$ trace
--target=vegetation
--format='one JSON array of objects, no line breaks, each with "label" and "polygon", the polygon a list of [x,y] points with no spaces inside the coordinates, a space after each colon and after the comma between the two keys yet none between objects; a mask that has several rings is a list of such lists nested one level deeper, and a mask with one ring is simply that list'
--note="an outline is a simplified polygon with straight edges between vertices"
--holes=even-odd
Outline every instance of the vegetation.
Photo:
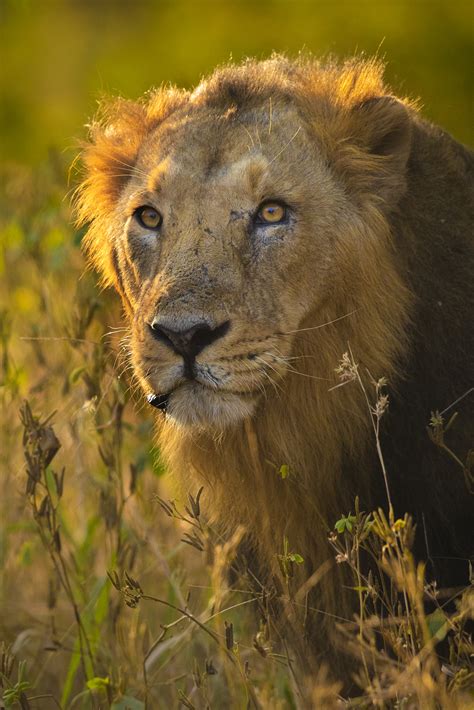
[{"label": "vegetation", "polygon": [[[416,565],[410,553],[413,530],[409,517],[397,520],[378,511],[345,510],[329,535],[336,561],[350,568],[359,609],[355,618],[337,621],[343,651],[354,658],[354,687],[349,696],[326,668],[311,683],[294,670],[290,652],[279,643],[272,621],[270,591],[258,586],[245,571],[237,553],[241,533],[224,541],[207,525],[199,491],[176,492],[153,446],[153,417],[133,389],[123,347],[124,323],[117,299],[96,289],[94,275],[86,272],[79,248],[81,236],[71,225],[67,178],[69,158],[61,152],[92,111],[92,99],[103,86],[134,96],[165,79],[191,85],[216,62],[277,49],[350,52],[361,48],[373,53],[386,35],[381,52],[391,58],[391,77],[405,77],[406,92],[423,95],[430,116],[467,141],[470,121],[462,107],[468,95],[468,3],[365,4],[362,16],[351,10],[357,33],[346,27],[347,2],[321,7],[304,2],[216,3],[201,4],[148,2],[134,3],[133,19],[126,3],[9,2],[4,3],[2,48],[12,60],[10,74],[3,76],[5,156],[0,201],[0,468],[2,479],[0,504],[0,697],[5,707],[40,708],[236,708],[353,707],[462,708],[473,702],[472,642],[466,624],[474,614],[471,590],[439,590],[425,580],[423,565]],[[377,424],[387,404],[383,382],[366,385],[349,353],[340,364],[341,385],[365,388],[377,446]],[[287,585],[280,600],[289,607],[303,603],[292,585],[292,569],[304,561],[304,550],[295,550],[283,539],[279,559]],[[434,444],[446,447],[445,422],[435,416],[431,428]],[[374,571],[365,576],[360,559],[368,554],[375,562]],[[284,461],[279,463],[282,480],[292,475]]]}]

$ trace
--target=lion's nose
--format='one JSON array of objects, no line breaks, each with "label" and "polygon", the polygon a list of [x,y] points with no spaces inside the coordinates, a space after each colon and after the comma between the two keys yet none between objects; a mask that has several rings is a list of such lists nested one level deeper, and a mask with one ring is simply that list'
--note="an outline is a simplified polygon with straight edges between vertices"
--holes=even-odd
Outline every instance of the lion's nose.
[{"label": "lion's nose", "polygon": [[193,360],[204,348],[225,335],[229,329],[230,325],[230,321],[226,321],[218,326],[213,328],[208,322],[202,321],[195,323],[190,327],[186,327],[182,329],[174,328],[169,327],[168,322],[166,326],[161,323],[159,318],[155,318],[150,325],[151,332],[154,338],[167,345],[186,360]]}]

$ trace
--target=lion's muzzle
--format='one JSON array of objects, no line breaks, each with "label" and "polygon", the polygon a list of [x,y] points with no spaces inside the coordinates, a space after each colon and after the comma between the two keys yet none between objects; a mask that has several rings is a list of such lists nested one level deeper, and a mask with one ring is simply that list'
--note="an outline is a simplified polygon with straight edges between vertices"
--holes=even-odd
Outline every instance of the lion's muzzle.
[{"label": "lion's muzzle", "polygon": [[[153,338],[171,350],[183,359],[183,377],[187,380],[194,381],[196,377],[196,358],[205,348],[224,336],[229,331],[230,321],[226,321],[215,327],[210,321],[193,319],[179,320],[172,320],[156,316],[148,327]],[[153,392],[147,395],[147,400],[150,405],[165,413],[167,412],[172,392],[160,393]]]}]

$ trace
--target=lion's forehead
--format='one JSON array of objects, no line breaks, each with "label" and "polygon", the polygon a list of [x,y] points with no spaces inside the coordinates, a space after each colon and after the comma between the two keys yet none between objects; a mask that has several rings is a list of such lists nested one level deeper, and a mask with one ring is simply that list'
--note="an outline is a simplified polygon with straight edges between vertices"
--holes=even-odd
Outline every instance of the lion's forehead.
[{"label": "lion's forehead", "polygon": [[263,105],[259,110],[255,110],[240,117],[227,120],[217,113],[194,116],[192,111],[187,115],[165,123],[144,145],[137,164],[142,175],[147,173],[149,190],[172,182],[201,183],[242,184],[254,187],[259,178],[277,175],[282,162],[297,170],[303,154],[307,152],[308,141],[305,128],[295,108],[291,106],[273,110]]},{"label": "lion's forehead", "polygon": [[250,154],[237,155],[224,164],[215,165],[194,163],[190,164],[182,159],[178,152],[170,156],[149,169],[146,179],[146,190],[176,199],[179,194],[191,195],[197,192],[202,195],[206,193],[227,195],[246,196],[250,199],[257,198],[266,185],[272,178],[268,157],[256,151]]}]

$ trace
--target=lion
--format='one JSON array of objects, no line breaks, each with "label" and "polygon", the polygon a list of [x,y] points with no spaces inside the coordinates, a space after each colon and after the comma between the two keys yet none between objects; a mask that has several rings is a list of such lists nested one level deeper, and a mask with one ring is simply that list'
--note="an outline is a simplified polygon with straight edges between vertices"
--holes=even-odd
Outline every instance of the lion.
[{"label": "lion", "polygon": [[[226,536],[243,526],[249,564],[265,585],[283,576],[277,561],[285,543],[305,561],[298,566],[299,584],[318,576],[310,597],[317,614],[308,614],[303,657],[336,664],[338,657],[332,641],[333,617],[350,616],[352,592],[345,592],[328,538],[337,518],[353,509],[356,495],[365,510],[388,507],[387,490],[396,515],[412,514],[417,525],[415,548],[418,559],[429,560],[430,574],[443,586],[467,584],[474,512],[467,465],[459,470],[474,439],[474,243],[471,231],[473,155],[446,133],[421,118],[415,101],[395,97],[383,81],[383,66],[377,59],[344,61],[274,58],[221,67],[191,92],[165,86],[137,102],[117,98],[103,105],[81,154],[86,172],[77,197],[78,223],[89,225],[84,248],[106,285],[113,285],[121,296],[130,330],[133,367],[149,402],[160,412],[157,423],[159,445],[170,470],[187,486],[203,487],[210,520]],[[378,438],[388,476],[384,481],[364,388],[339,381],[337,367],[345,352],[347,363],[372,381],[387,378],[390,398]],[[432,411],[447,416],[458,411],[448,444],[459,460],[434,446],[426,430]]]}]

